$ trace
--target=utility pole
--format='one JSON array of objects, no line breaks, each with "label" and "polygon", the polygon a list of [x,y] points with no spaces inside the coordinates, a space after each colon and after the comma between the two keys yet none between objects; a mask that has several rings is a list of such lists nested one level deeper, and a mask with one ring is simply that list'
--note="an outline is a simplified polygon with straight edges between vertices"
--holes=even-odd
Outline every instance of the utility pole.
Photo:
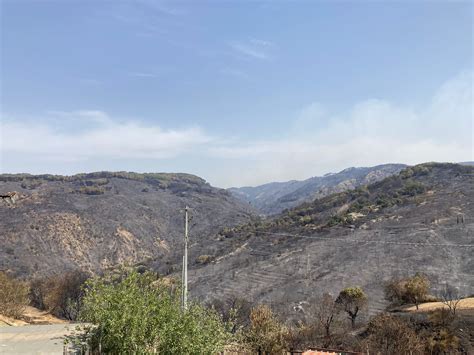
[{"label": "utility pole", "polygon": [[188,292],[187,286],[188,288],[187,281],[187,277],[188,255],[188,206],[186,206],[185,209],[185,223],[184,246],[183,266],[182,285],[182,305],[183,311],[187,310],[187,290]]}]

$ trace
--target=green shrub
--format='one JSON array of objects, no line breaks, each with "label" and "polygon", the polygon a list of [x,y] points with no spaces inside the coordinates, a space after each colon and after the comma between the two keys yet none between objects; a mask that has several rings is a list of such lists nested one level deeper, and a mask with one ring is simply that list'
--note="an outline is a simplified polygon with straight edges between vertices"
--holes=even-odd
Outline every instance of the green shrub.
[{"label": "green shrub", "polygon": [[330,227],[343,224],[345,221],[346,220],[342,217],[337,215],[333,215],[329,220],[328,219],[327,226]]},{"label": "green shrub", "polygon": [[105,189],[103,187],[97,186],[83,186],[76,191],[79,193],[89,195],[101,195],[105,193]]},{"label": "green shrub", "polygon": [[426,188],[424,184],[414,181],[408,181],[400,192],[404,195],[411,196],[415,196],[424,192],[425,192]]},{"label": "green shrub", "polygon": [[156,282],[156,277],[150,273],[140,274],[133,272],[116,282],[108,282],[103,279],[97,278],[88,281],[81,320],[94,324],[87,329],[88,341],[93,349],[101,348],[101,352],[117,354],[121,353],[132,354],[154,353],[167,354],[209,354],[216,353],[222,350],[226,337],[225,329],[218,315],[212,310],[207,309],[197,304],[191,304],[185,312],[180,309],[179,296],[179,290],[174,290],[160,282]]}]

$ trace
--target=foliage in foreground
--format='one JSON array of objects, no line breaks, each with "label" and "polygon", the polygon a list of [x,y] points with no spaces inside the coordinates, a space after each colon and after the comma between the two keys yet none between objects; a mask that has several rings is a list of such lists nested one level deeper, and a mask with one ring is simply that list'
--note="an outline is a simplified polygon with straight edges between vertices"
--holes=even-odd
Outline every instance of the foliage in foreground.
[{"label": "foliage in foreground", "polygon": [[179,292],[156,282],[156,277],[150,273],[140,274],[132,272],[123,279],[115,282],[108,282],[103,279],[97,278],[93,279],[88,282],[81,315],[82,320],[94,324],[88,330],[89,341],[92,348],[108,353],[149,353],[172,354],[194,354],[198,353],[209,354],[219,352],[224,346],[227,334],[219,317],[213,310],[206,309],[197,304],[191,304],[186,312],[181,311],[179,299]]}]

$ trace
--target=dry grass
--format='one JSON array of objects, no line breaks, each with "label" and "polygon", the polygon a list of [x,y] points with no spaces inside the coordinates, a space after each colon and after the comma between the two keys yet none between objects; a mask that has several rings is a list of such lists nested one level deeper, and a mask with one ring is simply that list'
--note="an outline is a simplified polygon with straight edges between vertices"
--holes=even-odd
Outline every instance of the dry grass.
[{"label": "dry grass", "polygon": [[21,319],[17,319],[0,315],[0,326],[21,326],[31,324],[64,324],[69,322],[58,318],[46,312],[30,306],[26,306],[22,314]]},{"label": "dry grass", "polygon": [[[419,305],[419,311],[418,309],[417,311],[415,306],[410,306],[402,308],[403,311],[412,312],[425,312],[432,311],[436,309],[444,308],[448,308],[446,305],[441,302],[428,302]],[[458,310],[469,310],[474,311],[474,297],[469,297],[471,298],[466,298],[461,300],[458,306]]]}]

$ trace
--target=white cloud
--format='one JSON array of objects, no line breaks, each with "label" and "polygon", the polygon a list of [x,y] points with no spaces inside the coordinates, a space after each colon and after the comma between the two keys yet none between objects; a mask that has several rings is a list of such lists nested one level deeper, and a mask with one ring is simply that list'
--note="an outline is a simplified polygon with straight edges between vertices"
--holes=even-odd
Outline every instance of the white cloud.
[{"label": "white cloud", "polygon": [[61,129],[50,123],[16,122],[5,118],[2,127],[3,132],[1,148],[2,155],[24,155],[30,158],[35,157],[40,160],[49,161],[49,160],[66,162],[104,158],[121,159],[133,158],[138,159],[154,159],[173,158],[186,151],[209,142],[210,138],[203,133],[199,128],[190,128],[178,130],[165,130],[155,125],[146,125],[133,121],[118,122],[114,120],[105,113],[100,111],[83,110],[74,112],[53,112],[64,117],[72,117],[76,120],[91,120],[94,124],[81,129]]}]

